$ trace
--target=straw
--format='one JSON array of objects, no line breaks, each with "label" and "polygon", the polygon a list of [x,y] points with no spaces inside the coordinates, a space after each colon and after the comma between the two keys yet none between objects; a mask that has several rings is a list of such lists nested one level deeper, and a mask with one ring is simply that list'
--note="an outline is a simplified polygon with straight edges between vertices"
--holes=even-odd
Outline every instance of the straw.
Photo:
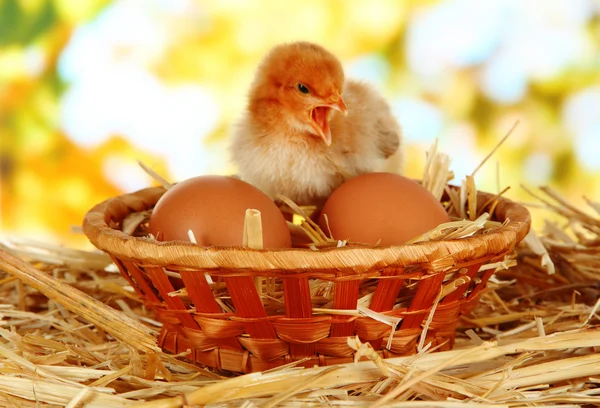
[{"label": "straw", "polygon": [[501,146],[512,134],[517,127],[519,123],[518,119],[509,130],[507,133],[482,161],[471,174],[472,175],[469,176],[474,177],[476,174],[485,164]]},{"label": "straw", "polygon": [[[263,239],[261,215],[260,211],[255,209],[246,209],[243,232],[243,246],[252,249],[263,249]],[[262,294],[262,277],[255,277],[254,280],[256,288],[259,294]]]},{"label": "straw", "polygon": [[158,350],[154,336],[154,331],[140,324],[136,321],[64,283],[54,279],[34,268],[27,263],[0,249],[0,268],[40,291],[46,296],[86,319],[121,340],[134,347],[147,351]]},{"label": "straw", "polygon": [[170,189],[173,185],[173,184],[168,181],[147,165],[140,160],[136,161],[140,167],[152,178],[156,181],[166,190]]}]

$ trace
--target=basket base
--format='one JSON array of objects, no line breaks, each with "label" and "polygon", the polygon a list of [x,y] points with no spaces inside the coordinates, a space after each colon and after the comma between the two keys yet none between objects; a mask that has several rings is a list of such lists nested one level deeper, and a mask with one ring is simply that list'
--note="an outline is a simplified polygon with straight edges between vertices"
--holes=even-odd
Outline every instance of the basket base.
[{"label": "basket base", "polygon": [[[263,371],[279,367],[283,365],[292,363],[295,361],[288,356],[268,361],[261,360],[250,354],[247,350],[242,352],[220,348],[204,351],[194,348],[189,340],[175,331],[169,331],[163,327],[158,339],[160,347],[166,352],[174,354],[184,353],[189,350],[191,352],[183,358],[194,364],[201,366],[239,373],[246,373]],[[297,367],[310,367],[349,363],[354,361],[353,357],[348,357],[332,358],[334,357],[320,358],[316,357],[298,361]]]},{"label": "basket base", "polygon": [[[307,358],[299,360],[292,359],[289,355],[266,361],[258,358],[247,351],[240,351],[221,348],[214,348],[210,350],[201,350],[193,347],[192,342],[178,332],[163,327],[158,338],[158,344],[164,351],[172,354],[189,353],[182,357],[191,363],[202,367],[206,367],[238,373],[260,372],[296,362],[295,366],[308,368],[318,366],[328,366],[355,362],[354,356],[337,357],[333,356],[316,355],[312,358]],[[393,353],[387,350],[378,350],[377,353],[383,358],[390,358],[411,355],[415,354],[415,346],[401,354]],[[449,342],[443,342],[439,350],[451,349]],[[367,357],[362,356],[356,361],[368,361]]]}]

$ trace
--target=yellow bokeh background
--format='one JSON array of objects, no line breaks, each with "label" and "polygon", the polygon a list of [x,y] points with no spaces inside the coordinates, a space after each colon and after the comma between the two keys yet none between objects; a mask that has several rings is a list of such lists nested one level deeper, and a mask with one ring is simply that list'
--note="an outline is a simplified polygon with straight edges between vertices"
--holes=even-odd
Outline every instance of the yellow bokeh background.
[{"label": "yellow bokeh background", "polygon": [[[90,244],[71,226],[79,226],[87,209],[108,198],[153,183],[135,164],[140,159],[171,180],[207,173],[233,173],[227,153],[230,130],[245,105],[246,92],[260,58],[274,45],[284,41],[307,40],[320,43],[338,55],[350,73],[374,83],[390,101],[405,128],[406,174],[420,178],[427,148],[437,138],[460,176],[477,165],[517,120],[521,123],[513,135],[475,179],[480,190],[497,191],[497,165],[502,187],[511,186],[508,197],[520,201],[533,201],[519,186],[551,185],[575,203],[582,204],[582,195],[600,201],[600,118],[600,98],[600,4],[596,1],[550,1],[538,9],[532,1],[510,8],[507,2],[441,1],[409,1],[317,0],[293,1],[208,0],[138,1],[1,0],[0,11],[0,232],[84,247]],[[536,227],[547,214],[535,210]]]}]

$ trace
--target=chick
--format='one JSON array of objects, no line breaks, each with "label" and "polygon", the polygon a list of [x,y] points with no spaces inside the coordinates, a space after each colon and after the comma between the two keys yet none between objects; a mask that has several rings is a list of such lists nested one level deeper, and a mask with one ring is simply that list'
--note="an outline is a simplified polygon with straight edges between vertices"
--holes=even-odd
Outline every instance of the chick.
[{"label": "chick", "polygon": [[250,90],[247,108],[234,131],[230,152],[240,178],[254,185],[272,197],[281,194],[290,198],[298,205],[314,205],[320,208],[333,190],[346,180],[363,173],[382,171],[401,172],[401,130],[385,100],[371,87],[363,83],[345,79],[341,63],[334,55],[319,45],[305,42],[278,45],[270,51],[258,68]]}]

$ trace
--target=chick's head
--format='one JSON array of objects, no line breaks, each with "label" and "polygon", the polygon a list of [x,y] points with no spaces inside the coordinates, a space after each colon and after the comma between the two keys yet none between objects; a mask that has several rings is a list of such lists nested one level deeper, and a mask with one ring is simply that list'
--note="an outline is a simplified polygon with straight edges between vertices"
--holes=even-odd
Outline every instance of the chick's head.
[{"label": "chick's head", "polygon": [[270,100],[277,104],[283,117],[292,127],[301,132],[306,132],[314,136],[322,138],[327,145],[331,145],[331,134],[329,122],[334,110],[347,114],[347,109],[342,97],[342,92],[344,84],[344,73],[340,61],[331,53],[322,47],[315,44],[304,42],[278,45],[267,55],[258,70],[251,96]]}]

